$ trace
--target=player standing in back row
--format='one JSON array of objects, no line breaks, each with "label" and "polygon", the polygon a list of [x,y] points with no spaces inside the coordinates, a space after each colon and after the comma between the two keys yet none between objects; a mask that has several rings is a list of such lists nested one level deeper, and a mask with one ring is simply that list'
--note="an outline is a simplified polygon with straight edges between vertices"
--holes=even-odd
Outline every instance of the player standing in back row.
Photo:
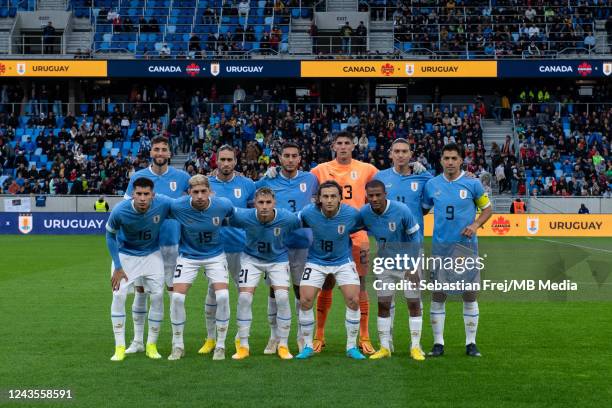
[{"label": "player standing in back row", "polygon": [[[441,162],[443,173],[428,181],[425,186],[423,206],[425,210],[434,209],[434,226],[432,244],[432,255],[444,258],[461,259],[463,266],[467,263],[464,259],[478,257],[477,238],[477,231],[492,215],[491,203],[478,179],[466,177],[461,168],[463,161],[462,149],[457,144],[451,143],[443,147]],[[462,291],[463,311],[466,340],[466,355],[479,358],[481,354],[476,346],[476,336],[478,324],[479,310],[476,291]],[[430,316],[434,338],[434,346],[429,356],[438,357],[444,355],[444,342],[443,335],[445,319],[445,301],[449,292],[438,291],[432,293]],[[433,272],[433,280],[441,283],[448,282],[480,283],[480,271],[476,268],[459,272],[457,266],[449,269],[439,268]],[[475,221],[478,208],[482,212]]]},{"label": "player standing in back row", "polygon": [[[335,160],[320,164],[310,171],[317,177],[319,184],[332,180],[337,182],[342,188],[342,202],[358,210],[366,203],[365,185],[372,180],[378,171],[373,165],[352,159],[352,154],[355,147],[352,137],[347,132],[340,132],[335,136],[332,148],[336,155]],[[361,314],[360,321],[359,348],[366,354],[373,354],[375,351],[370,340],[368,327],[369,313],[369,302],[365,279],[368,271],[369,263],[369,240],[366,231],[360,231],[351,235],[352,245],[352,255],[358,271],[360,284],[359,305]],[[324,331],[326,319],[332,304],[333,288],[335,284],[334,276],[330,274],[327,277],[317,300],[317,325],[313,348],[315,352],[320,352],[325,343]]]},{"label": "player standing in back row", "polygon": [[[300,148],[296,143],[287,142],[282,145],[280,158],[281,170],[273,177],[264,177],[256,183],[257,188],[268,187],[274,191],[276,198],[276,208],[288,210],[294,213],[301,211],[305,206],[314,202],[318,186],[317,178],[311,173],[298,170],[301,161]],[[286,240],[290,271],[295,297],[295,310],[297,315],[299,309],[299,285],[304,268],[309,248],[312,242],[312,231],[308,228],[301,228],[291,233]],[[268,299],[268,319],[271,329],[271,335],[263,354],[275,354],[277,350],[279,337],[276,331],[277,306],[272,288]],[[298,320],[297,329],[297,336],[298,350],[301,351],[303,347],[303,340]]]},{"label": "player standing in back row", "polygon": [[[133,191],[133,183],[137,178],[144,177],[153,181],[154,185],[154,192],[175,199],[187,194],[190,175],[184,171],[168,166],[171,153],[168,139],[162,136],[157,136],[151,142],[150,156],[152,160],[150,166],[133,174],[131,178],[124,198],[130,199]],[[168,219],[161,225],[160,240],[161,252],[164,264],[164,279],[169,294],[173,289],[173,278],[178,252],[178,246],[180,238],[180,227],[177,221]],[[146,295],[141,284],[138,280],[135,284],[135,295],[132,307],[132,313],[134,325],[134,338],[130,346],[126,351],[126,354],[144,351],[143,339],[146,309]]]},{"label": "player standing in back row", "polygon": [[[216,176],[209,177],[210,186],[216,197],[222,197],[230,200],[234,208],[245,208],[252,206],[255,190],[255,183],[250,179],[236,173],[235,168],[237,162],[234,147],[227,145],[222,145],[218,151],[218,170]],[[244,230],[233,227],[223,227],[220,233],[226,255],[230,277],[238,288],[239,284],[240,262],[240,256],[245,246],[246,235]],[[216,309],[217,305],[214,289],[209,285],[205,303],[205,308],[207,340],[197,353],[207,354],[213,351],[216,345],[215,337],[216,333]],[[240,347],[238,337],[236,337],[236,348]]]}]

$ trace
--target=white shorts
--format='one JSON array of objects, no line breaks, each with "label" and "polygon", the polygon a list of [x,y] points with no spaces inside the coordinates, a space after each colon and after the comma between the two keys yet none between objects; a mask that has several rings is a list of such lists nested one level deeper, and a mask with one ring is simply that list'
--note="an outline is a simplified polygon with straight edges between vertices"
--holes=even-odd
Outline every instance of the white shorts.
[{"label": "white shorts", "polygon": [[[144,286],[146,293],[153,294],[163,293],[164,277],[164,267],[161,252],[157,251],[145,256],[133,256],[120,253],[119,257],[124,271],[127,276],[128,280],[121,280],[118,292],[120,292],[127,295],[128,291],[132,289],[134,285]],[[115,267],[113,262],[111,265],[111,277],[114,272]]]},{"label": "white shorts", "polygon": [[299,285],[301,280],[302,275],[304,271],[306,261],[308,254],[308,248],[300,249],[293,249],[289,248],[288,251],[289,265],[291,278],[294,285]]},{"label": "white shorts", "polygon": [[241,252],[227,252],[226,257],[228,266],[229,274],[231,278],[237,287],[239,287],[239,279],[241,267],[240,258],[241,260]]},{"label": "white shorts", "polygon": [[[378,298],[385,297],[391,297],[400,289],[394,290],[389,289],[389,284],[394,284],[396,285],[401,283],[404,287],[403,290],[405,299],[421,299],[421,293],[419,287],[421,276],[420,272],[412,274],[408,271],[392,270],[384,270],[380,275],[375,275],[378,282],[379,280],[381,289],[376,290]],[[412,285],[411,286],[407,285],[409,281]]]},{"label": "white shorts", "polygon": [[165,283],[167,287],[172,287],[174,274],[178,256],[178,245],[174,245],[170,246],[161,246],[161,252],[162,256],[164,265],[164,273]]},{"label": "white shorts", "polygon": [[241,264],[242,268],[240,274],[239,287],[256,287],[259,283],[260,278],[263,276],[267,283],[273,286],[288,287],[290,286],[289,275],[289,262],[273,263],[269,263],[260,261],[255,258],[243,253],[241,259]]},{"label": "white shorts", "polygon": [[210,284],[219,283],[229,284],[229,278],[227,262],[225,254],[221,254],[210,258],[199,260],[189,259],[182,256],[178,257],[173,280],[173,284],[192,284],[196,279],[198,272],[201,267],[205,269],[204,274],[209,281]]},{"label": "white shorts", "polygon": [[342,265],[330,266],[325,266],[307,262],[301,279],[300,286],[312,286],[321,289],[328,274],[334,275],[336,282],[338,286],[351,285],[360,285],[359,276],[354,262],[348,262]]}]

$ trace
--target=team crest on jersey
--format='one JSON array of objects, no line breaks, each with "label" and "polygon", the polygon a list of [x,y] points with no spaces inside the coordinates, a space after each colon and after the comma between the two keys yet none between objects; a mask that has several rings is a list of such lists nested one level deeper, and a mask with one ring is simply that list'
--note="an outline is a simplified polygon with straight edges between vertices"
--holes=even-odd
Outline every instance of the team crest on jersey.
[{"label": "team crest on jersey", "polygon": [[436,198],[440,197],[442,193],[441,194],[441,190],[436,190],[438,191],[435,191],[434,195]]},{"label": "team crest on jersey", "polygon": [[411,190],[415,192],[418,191],[419,184],[417,183],[419,182],[411,182]]},{"label": "team crest on jersey", "polygon": [[170,190],[174,192],[175,190],[176,192],[177,186],[177,182],[175,181],[171,181],[169,184],[169,186]]},{"label": "team crest on jersey", "polygon": [[153,217],[153,221],[155,224],[159,223],[161,218],[160,215],[156,215]]},{"label": "team crest on jersey", "polygon": [[461,199],[466,199],[468,195],[468,194],[467,190],[463,189],[462,188],[459,192],[459,195]]},{"label": "team crest on jersey", "polygon": [[274,236],[278,237],[279,236],[281,235],[281,229],[280,227],[276,227],[275,229],[274,227]]},{"label": "team crest on jersey", "polygon": [[18,218],[18,225],[19,231],[23,234],[27,234],[31,232],[33,228],[33,216],[29,214],[25,215],[20,215]]},{"label": "team crest on jersey", "polygon": [[352,179],[355,180],[359,179],[358,178],[358,174],[357,171],[352,170],[350,174]]},{"label": "team crest on jersey", "polygon": [[307,191],[307,187],[306,183],[300,183],[299,187],[301,192],[305,192]]},{"label": "team crest on jersey", "polygon": [[213,225],[218,226],[220,225],[220,217],[213,217],[212,219]]},{"label": "team crest on jersey", "polygon": [[344,234],[345,230],[345,225],[343,224],[339,224],[337,230],[339,235],[340,234]]},{"label": "team crest on jersey", "polygon": [[235,190],[234,188],[234,194],[235,198],[241,198],[241,190],[240,188],[236,188]]},{"label": "team crest on jersey", "polygon": [[389,229],[391,232],[395,232],[396,230],[396,223],[394,222],[389,222],[388,227],[389,225]]},{"label": "team crest on jersey", "polygon": [[532,235],[538,234],[537,233],[539,229],[539,218],[535,217],[528,217],[527,220],[527,232]]}]

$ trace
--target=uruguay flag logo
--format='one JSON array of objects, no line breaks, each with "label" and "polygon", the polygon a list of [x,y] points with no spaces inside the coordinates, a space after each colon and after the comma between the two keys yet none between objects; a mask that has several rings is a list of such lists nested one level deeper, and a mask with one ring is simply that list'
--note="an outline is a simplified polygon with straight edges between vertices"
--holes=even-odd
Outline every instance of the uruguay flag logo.
[{"label": "uruguay flag logo", "polygon": [[337,230],[339,235],[340,233],[340,235],[344,234],[345,230],[345,226],[344,224],[339,224]]},{"label": "uruguay flag logo", "polygon": [[468,194],[467,190],[463,189],[462,188],[459,192],[459,195],[461,199],[466,199],[468,195]]},{"label": "uruguay flag logo", "polygon": [[418,182],[411,182],[411,189],[413,192],[417,192],[418,190],[419,185]]},{"label": "uruguay flag logo", "polygon": [[240,188],[236,188],[235,190],[234,188],[234,194],[235,198],[239,199],[240,197],[241,199],[241,190]]},{"label": "uruguay flag logo", "polygon": [[175,190],[176,192],[177,186],[177,182],[175,181],[171,181],[169,184],[169,186],[170,190],[174,192]]},{"label": "uruguay flag logo", "polygon": [[27,234],[31,232],[33,228],[33,217],[30,213],[25,215],[20,215],[18,218],[18,225],[19,231],[23,234]]},{"label": "uruguay flag logo", "polygon": [[306,183],[300,183],[299,187],[301,192],[305,192],[307,191],[307,187]]}]

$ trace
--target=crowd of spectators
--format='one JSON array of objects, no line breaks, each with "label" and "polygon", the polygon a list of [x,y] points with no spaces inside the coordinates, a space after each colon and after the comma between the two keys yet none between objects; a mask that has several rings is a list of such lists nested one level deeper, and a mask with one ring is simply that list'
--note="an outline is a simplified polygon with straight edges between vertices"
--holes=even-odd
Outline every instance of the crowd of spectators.
[{"label": "crowd of spectators", "polygon": [[595,19],[606,20],[610,15],[610,3],[605,1],[563,1],[497,0],[493,2],[486,0],[402,0],[398,2],[388,0],[384,5],[372,0],[370,8],[372,18],[393,20],[395,40],[399,48],[409,52],[427,54],[434,53],[452,57],[479,56],[488,57],[535,57],[556,56],[558,52],[565,50],[578,53],[591,52],[596,44]]}]

